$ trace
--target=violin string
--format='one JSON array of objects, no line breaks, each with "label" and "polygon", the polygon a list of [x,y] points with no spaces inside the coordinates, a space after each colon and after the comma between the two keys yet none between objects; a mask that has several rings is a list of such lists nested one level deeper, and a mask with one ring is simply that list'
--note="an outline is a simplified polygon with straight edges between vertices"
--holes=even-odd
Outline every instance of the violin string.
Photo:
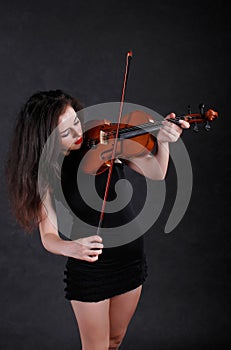
[{"label": "violin string", "polygon": [[[126,128],[120,129],[120,134],[124,134],[128,133],[129,135],[129,132],[134,131],[141,129],[144,129],[150,127],[154,130],[160,126],[162,126],[162,122],[157,121],[155,122],[149,122],[135,126],[128,127]],[[176,118],[172,118],[168,120],[173,122],[175,121],[179,121],[181,118],[182,120],[185,119],[187,117],[191,122],[195,119],[197,118],[197,114],[190,114],[192,115],[188,115],[176,116]],[[114,134],[114,131],[112,131],[107,133],[109,136]]]},{"label": "violin string", "polygon": [[[121,135],[125,135],[130,133],[132,131],[136,131],[142,129],[144,129],[150,127],[156,128],[157,127],[162,126],[162,123],[160,122],[149,122],[135,126],[127,127],[119,130],[119,134]],[[107,138],[116,134],[116,131],[113,130],[113,131],[106,132]],[[96,138],[95,139],[91,139],[92,142],[96,142],[100,139]]]},{"label": "violin string", "polygon": [[[122,129],[121,128],[119,132],[120,134],[124,134],[128,133],[129,135],[129,132],[138,130],[143,129],[150,127],[156,128],[157,127],[162,125],[162,123],[160,122],[150,122],[142,124],[135,126],[127,127]],[[106,132],[107,136],[111,136],[115,135],[115,131]]]},{"label": "violin string", "polygon": [[[152,122],[149,122],[134,126],[126,127],[122,129],[119,130],[119,135],[127,136],[126,135],[127,133],[129,137],[129,133],[133,131],[137,131],[141,129],[144,129],[150,127],[154,130],[160,126],[162,126],[162,122],[156,121]],[[196,121],[196,117],[199,115],[197,114],[187,114],[189,115],[176,116],[175,120],[184,119],[186,118],[190,120],[187,120],[193,122],[194,118]],[[116,133],[116,131],[114,130],[112,131],[106,132],[107,139],[115,135]],[[97,138],[93,139],[91,139],[92,142],[97,143],[99,139]],[[170,120],[174,123],[174,119],[173,119]]]},{"label": "violin string", "polygon": [[121,130],[121,133],[126,133],[130,131],[137,130],[150,127],[154,127],[154,128],[162,125],[162,123],[160,122],[151,122],[142,124],[129,128],[125,128]]},{"label": "violin string", "polygon": [[[154,123],[146,123],[142,124],[134,126],[126,127],[122,129],[120,129],[120,134],[126,133],[126,132],[138,130],[139,128],[143,128],[148,126],[150,125],[154,125]],[[112,131],[107,132],[107,136],[108,135],[110,136],[115,134],[115,131],[114,130]]]},{"label": "violin string", "polygon": [[[145,123],[135,126],[127,127],[119,130],[119,134],[121,135],[128,134],[132,131],[136,131],[142,129],[144,129],[150,127],[156,128],[157,127],[162,126],[162,123],[157,121],[158,122],[149,122]],[[117,132],[113,130],[113,131],[106,132],[107,137],[114,136],[116,133]],[[92,142],[96,142],[100,139],[98,138],[94,138],[96,139],[91,139]]]}]

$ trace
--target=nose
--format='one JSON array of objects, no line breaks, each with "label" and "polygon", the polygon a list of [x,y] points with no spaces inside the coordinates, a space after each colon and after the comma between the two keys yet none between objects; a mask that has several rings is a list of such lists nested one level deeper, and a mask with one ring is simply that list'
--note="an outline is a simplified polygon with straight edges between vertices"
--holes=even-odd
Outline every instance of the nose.
[{"label": "nose", "polygon": [[81,136],[82,136],[82,130],[81,126],[76,126],[73,131],[73,135],[74,137]]}]

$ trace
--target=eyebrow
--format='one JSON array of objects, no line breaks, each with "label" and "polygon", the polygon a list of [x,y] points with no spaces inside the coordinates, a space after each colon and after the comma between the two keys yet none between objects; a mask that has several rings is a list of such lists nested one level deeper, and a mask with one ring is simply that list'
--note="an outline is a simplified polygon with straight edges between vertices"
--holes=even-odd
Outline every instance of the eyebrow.
[{"label": "eyebrow", "polygon": [[[73,122],[74,124],[78,118],[77,112],[76,115]],[[60,134],[62,134],[66,132],[69,128],[68,126],[68,128],[60,132]]]}]

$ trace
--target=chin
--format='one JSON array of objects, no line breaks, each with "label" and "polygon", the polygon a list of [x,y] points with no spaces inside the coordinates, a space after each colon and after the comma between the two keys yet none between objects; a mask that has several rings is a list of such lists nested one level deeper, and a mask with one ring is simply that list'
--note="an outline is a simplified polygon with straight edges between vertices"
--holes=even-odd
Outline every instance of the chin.
[{"label": "chin", "polygon": [[80,149],[82,144],[73,144],[70,148],[70,150],[76,150]]}]

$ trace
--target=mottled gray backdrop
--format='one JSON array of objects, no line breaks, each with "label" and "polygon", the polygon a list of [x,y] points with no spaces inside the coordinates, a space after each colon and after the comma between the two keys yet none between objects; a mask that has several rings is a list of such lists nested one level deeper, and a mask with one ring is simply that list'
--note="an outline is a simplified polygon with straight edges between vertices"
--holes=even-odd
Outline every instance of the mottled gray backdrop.
[{"label": "mottled gray backdrop", "polygon": [[182,138],[190,156],[193,172],[193,188],[191,200],[183,219],[169,235],[163,233],[176,193],[176,173],[171,162],[166,180],[167,198],[159,219],[145,235],[146,250],[149,267],[149,277],[145,283],[141,300],[121,349],[132,350],[147,349],[170,350],[229,349],[231,345],[230,294],[230,234],[224,219],[231,205],[222,196],[229,193],[228,174],[230,169],[229,158],[228,141],[230,137],[229,87],[230,57],[228,49],[230,44],[230,21],[227,2],[195,1],[91,1],[85,0],[55,1],[43,0],[36,2],[15,0],[1,3],[0,22],[0,53],[1,155],[0,266],[1,270],[0,325],[0,348],[4,350],[64,350],[80,349],[79,335],[69,302],[64,299],[63,270],[66,258],[50,254],[42,247],[38,232],[29,237],[17,225],[11,215],[6,195],[3,172],[6,154],[17,112],[26,99],[37,90],[61,88],[79,98],[86,107],[100,103],[120,101],[125,55],[132,48],[134,55],[132,60],[125,101],[145,106],[165,116],[168,112],[185,113],[189,103],[196,114],[199,103],[204,102],[206,106],[219,111],[220,117],[213,124],[213,131],[209,134],[202,129],[197,135],[190,130],[184,132]]}]

